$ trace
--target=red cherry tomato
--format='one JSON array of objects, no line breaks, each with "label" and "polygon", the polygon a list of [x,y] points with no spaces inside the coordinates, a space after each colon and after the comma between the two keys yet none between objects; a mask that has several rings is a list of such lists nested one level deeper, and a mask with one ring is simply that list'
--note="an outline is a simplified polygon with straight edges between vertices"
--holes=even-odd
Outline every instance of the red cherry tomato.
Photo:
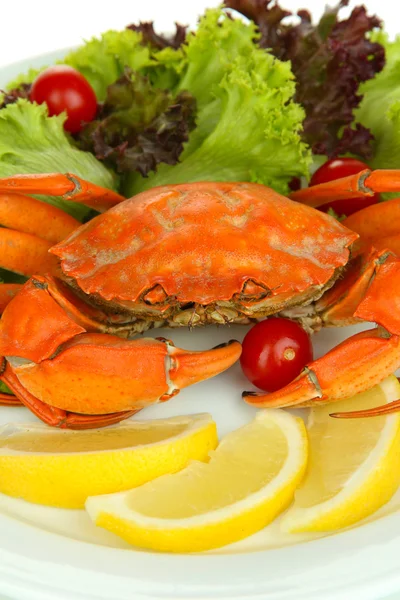
[{"label": "red cherry tomato", "polygon": [[256,324],[251,328],[244,338],[242,346],[242,352],[240,360],[242,369],[247,378],[256,386],[265,391],[271,392],[283,387],[297,377],[306,364],[313,360],[313,351],[310,337],[300,325],[293,321],[283,318],[271,318]]},{"label": "red cherry tomato", "polygon": [[59,114],[65,111],[67,114],[67,119],[64,125],[65,129],[73,134],[79,132],[82,127],[82,122],[89,122],[93,120],[97,111],[97,100],[94,91],[84,76],[72,67],[65,65],[57,65],[48,68],[41,72],[33,82],[30,94],[30,100],[39,104],[45,103],[47,104],[50,116]]},{"label": "red cherry tomato", "polygon": [[[358,173],[363,170],[370,168],[366,164],[359,160],[348,157],[330,159],[322,165],[312,176],[310,182],[310,186],[328,182],[337,179]],[[355,198],[332,201],[318,208],[326,213],[331,206],[338,215],[344,215],[348,216],[365,207],[379,202],[379,194],[367,198]]]}]

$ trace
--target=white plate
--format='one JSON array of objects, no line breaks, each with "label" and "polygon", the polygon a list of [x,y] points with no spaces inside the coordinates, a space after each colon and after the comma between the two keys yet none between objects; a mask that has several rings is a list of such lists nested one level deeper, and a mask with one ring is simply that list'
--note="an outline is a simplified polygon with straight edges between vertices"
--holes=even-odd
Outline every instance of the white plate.
[{"label": "white plate", "polygon": [[[0,496],[0,593],[16,600],[101,600],[232,599],[265,600],[376,600],[400,591],[400,531],[399,494],[372,519],[352,529],[319,539],[280,534],[276,522],[261,532],[241,542],[208,554],[186,555],[166,555],[131,549],[117,537],[94,526],[84,512],[47,508]],[[240,391],[250,388],[237,365],[224,374],[185,390],[170,402],[141,411],[140,418],[164,417],[182,414],[209,411],[215,419],[221,436],[251,419],[256,411],[241,400]],[[178,346],[196,349],[208,348],[234,337],[241,340],[248,329],[238,326],[190,331],[158,331],[153,335],[164,335],[173,339]],[[314,337],[315,354],[320,355],[361,327],[323,331]],[[64,55],[62,51],[12,65],[0,71],[0,87],[10,79],[29,67],[52,63],[55,59]],[[27,410],[0,407],[0,424],[12,421],[26,422],[36,420]]]}]

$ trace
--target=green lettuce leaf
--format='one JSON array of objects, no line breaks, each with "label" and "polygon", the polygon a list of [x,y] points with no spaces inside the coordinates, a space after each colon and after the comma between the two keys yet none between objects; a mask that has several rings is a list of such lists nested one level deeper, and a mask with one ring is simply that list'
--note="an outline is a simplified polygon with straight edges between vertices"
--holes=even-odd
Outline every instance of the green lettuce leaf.
[{"label": "green lettuce leaf", "polygon": [[[106,99],[107,87],[119,79],[127,68],[149,77],[152,83],[157,87],[172,89],[178,84],[180,71],[184,68],[185,60],[181,49],[165,48],[161,50],[143,44],[142,34],[130,29],[119,31],[109,30],[97,38],[93,38],[68,54],[64,58],[57,61],[58,64],[67,64],[73,67],[83,74],[93,88],[99,101]],[[32,83],[38,74],[47,67],[43,67],[39,69],[31,69],[8,83],[7,90],[11,90],[19,87],[23,84]]]},{"label": "green lettuce leaf", "polygon": [[66,56],[60,63],[67,64],[75,68],[83,74],[92,86],[99,100],[103,102],[107,93],[107,87],[112,84],[122,76],[126,68],[148,77],[155,87],[173,90],[179,80],[179,75],[184,67],[185,61],[184,55],[181,49],[166,48],[159,50],[143,43],[142,34],[130,29],[119,31],[107,31],[99,38],[94,38]]},{"label": "green lettuce leaf", "polygon": [[276,59],[272,55],[254,44],[255,26],[231,19],[218,9],[206,11],[195,34],[188,36],[187,44],[181,47],[187,58],[187,66],[183,73],[177,89],[189,91],[196,99],[198,105],[197,128],[192,132],[178,165],[159,165],[157,172],[144,179],[137,174],[129,174],[124,181],[124,193],[128,196],[157,185],[205,180],[254,181],[266,184],[283,193],[288,193],[288,184],[292,177],[307,175],[310,162],[310,153],[308,148],[301,140],[299,135],[304,117],[304,110],[293,101],[295,82],[289,64]]},{"label": "green lettuce leaf", "polygon": [[[65,132],[63,126],[65,115],[48,118],[46,106],[33,104],[26,100],[20,99],[16,103],[8,105],[0,111],[0,177],[12,176],[18,173],[28,173],[71,172],[96,184],[111,189],[116,189],[118,179],[90,153],[79,150],[71,144],[69,136]],[[89,208],[80,204],[62,200],[59,198],[46,196],[42,199],[61,208],[66,212],[81,220],[90,212]]]},{"label": "green lettuce leaf", "polygon": [[118,173],[137,171],[144,176],[157,169],[158,163],[176,164],[183,149],[183,143],[189,139],[189,133],[195,126],[196,103],[194,97],[187,92],[182,92],[174,98],[169,90],[152,86],[148,78],[133,72],[126,67],[124,75],[108,87],[106,100],[99,108],[96,119],[86,125],[75,137],[81,149],[91,151],[98,159],[104,161],[106,165],[115,168]]},{"label": "green lettuce leaf", "polygon": [[47,67],[36,68],[31,68],[25,73],[20,74],[8,83],[6,87],[7,90],[12,90],[17,89],[26,84],[32,83],[39,73]]},{"label": "green lettuce leaf", "polygon": [[92,86],[99,101],[104,100],[108,87],[123,75],[126,66],[134,71],[138,71],[151,64],[150,50],[141,44],[141,35],[134,31],[126,29],[122,31],[107,31],[99,38],[94,38],[67,55],[61,62],[75,68],[83,74]]},{"label": "green lettuce leaf", "polygon": [[1,381],[0,382],[0,392],[5,393],[12,395],[13,395],[13,393],[8,387],[8,386]]},{"label": "green lettuce leaf", "polygon": [[381,73],[361,86],[360,91],[364,96],[356,115],[357,120],[370,129],[375,138],[373,145],[373,158],[368,162],[372,168],[399,168],[400,162],[400,37],[391,43],[384,32],[374,33],[374,39],[384,45],[386,53],[386,65]]},{"label": "green lettuce leaf", "polygon": [[169,47],[159,50],[149,46],[151,54],[151,62],[141,69],[140,73],[148,78],[154,86],[163,89],[169,89],[173,94],[177,93],[182,74],[184,73],[187,66],[187,56],[181,48],[175,49]]},{"label": "green lettuce leaf", "polygon": [[[308,176],[310,157],[309,147],[301,141],[300,133],[305,114],[301,106],[294,101],[295,81],[288,62],[281,61],[255,43],[259,35],[255,24],[232,18],[219,9],[209,9],[203,16],[195,33],[188,34],[185,42],[177,48],[169,46],[160,49],[144,39],[140,32],[129,29],[119,32],[111,31],[89,41],[60,61],[75,67],[88,79],[102,103],[107,96],[107,88],[122,76],[126,67],[149,80],[153,87],[168,90],[173,98],[194,97],[198,110],[195,130],[185,122],[186,131],[191,131],[187,142],[182,134],[178,141],[183,143],[183,152],[172,150],[179,163],[172,166],[169,155],[161,160],[148,161],[146,168],[122,175],[122,190],[129,195],[156,185],[201,180],[235,180],[256,181],[269,185],[283,193],[288,193],[288,182],[294,177]],[[155,157],[155,143],[159,143],[159,126],[151,135],[151,156]],[[137,157],[133,151],[133,159],[123,167],[137,167]],[[29,78],[21,76],[19,82],[29,83]],[[117,148],[122,148],[120,137],[116,137]],[[114,142],[107,145],[114,147]]]},{"label": "green lettuce leaf", "polygon": [[230,67],[232,61],[241,56],[244,58],[251,55],[255,48],[254,40],[257,36],[255,24],[245,25],[241,20],[228,18],[220,9],[211,9],[206,11],[200,21],[197,31],[189,34],[183,47],[187,60],[187,66],[179,84],[179,89],[189,90],[196,98],[199,108],[201,108],[213,100],[215,90]]}]

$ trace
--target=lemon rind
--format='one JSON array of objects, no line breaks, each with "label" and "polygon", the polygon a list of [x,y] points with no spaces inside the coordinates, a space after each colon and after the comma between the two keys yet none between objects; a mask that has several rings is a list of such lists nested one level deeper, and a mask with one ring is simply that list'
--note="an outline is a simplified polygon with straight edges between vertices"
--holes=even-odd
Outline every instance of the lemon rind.
[{"label": "lemon rind", "polygon": [[[141,449],[150,447],[155,448],[166,443],[174,442],[191,434],[214,422],[211,413],[198,413],[194,414],[178,416],[160,419],[125,421],[106,428],[115,430],[132,429],[143,426],[161,426],[166,423],[172,425],[185,424],[189,425],[179,433],[148,444],[141,444],[110,449],[82,451],[60,452],[43,452],[16,450],[5,447],[0,448],[0,457],[5,456],[34,456],[36,457],[45,456],[57,457],[55,456],[87,455],[100,454],[112,452],[124,452],[133,449]],[[0,427],[0,440],[6,435],[11,436],[17,433],[36,430],[40,435],[79,436],[82,432],[81,430],[59,429],[49,427],[40,423],[8,423]]]},{"label": "lemon rind", "polygon": [[[289,485],[291,481],[300,479],[305,471],[307,460],[308,439],[304,423],[301,419],[279,409],[266,409],[258,412],[255,418],[260,420],[272,418],[285,434],[288,441],[288,456],[276,477],[264,487],[239,501],[207,513],[207,525],[217,524],[241,515],[271,500]],[[129,492],[120,493],[88,498],[85,505],[87,511],[94,522],[99,522],[100,516],[118,514],[118,520],[128,523],[135,527],[157,530],[179,530],[196,529],[204,524],[204,514],[196,515],[179,519],[160,519],[143,515],[128,507],[126,500]]]},{"label": "lemon rind", "polygon": [[[352,525],[373,513],[377,508],[373,510],[361,507],[359,514],[342,515],[342,507],[350,506],[356,503],[358,498],[362,496],[363,492],[373,484],[377,472],[379,477],[381,464],[392,451],[393,444],[400,431],[400,415],[397,413],[386,416],[386,422],[383,428],[378,442],[364,462],[351,475],[340,492],[326,501],[314,506],[305,508],[292,506],[281,520],[280,527],[284,533],[296,533],[326,531],[331,531]],[[399,399],[400,389],[400,384],[395,376],[391,375],[380,383],[388,402]],[[386,498],[378,508],[390,499],[391,495],[395,492],[397,486],[394,482],[393,489],[386,494]]]}]

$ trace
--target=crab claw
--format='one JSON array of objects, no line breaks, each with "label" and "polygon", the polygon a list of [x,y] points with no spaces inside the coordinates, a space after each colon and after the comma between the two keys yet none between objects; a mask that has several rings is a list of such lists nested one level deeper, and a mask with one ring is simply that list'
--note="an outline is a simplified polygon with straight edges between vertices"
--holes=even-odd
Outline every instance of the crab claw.
[{"label": "crab claw", "polygon": [[98,427],[118,421],[151,404],[168,400],[177,394],[182,388],[214,376],[228,368],[240,357],[241,344],[235,341],[211,350],[193,352],[174,347],[170,342],[145,338],[134,340],[123,340],[115,336],[100,333],[80,333],[59,347],[55,355],[36,363],[10,357],[0,377],[10,388],[21,402],[45,422],[57,427],[84,428]]},{"label": "crab claw", "polygon": [[244,392],[243,397],[247,403],[260,407],[303,407],[332,402],[350,397],[372,387],[397,369],[400,361],[400,335],[390,335],[384,328],[380,327],[375,329],[364,331],[352,336],[337,346],[325,355],[309,364],[296,379],[281,389],[269,394],[252,392]]},{"label": "crab claw", "polygon": [[127,339],[103,332],[104,324],[81,314],[79,304],[72,304],[68,292],[64,297],[62,284],[51,277],[37,276],[26,283],[6,308],[0,322],[0,373],[0,380],[4,382],[21,402],[42,420],[52,426],[79,429],[98,427],[117,422],[152,404],[170,399],[183,388],[216,375],[230,367],[240,356],[241,344],[235,340],[206,351],[190,351],[177,348],[168,340],[151,338]]},{"label": "crab claw", "polygon": [[219,345],[210,350],[204,351],[188,351],[172,346],[169,349],[170,367],[169,376],[171,384],[178,390],[193,384],[212,377],[224,371],[237,361],[241,353],[241,344],[235,340],[230,341]]}]

